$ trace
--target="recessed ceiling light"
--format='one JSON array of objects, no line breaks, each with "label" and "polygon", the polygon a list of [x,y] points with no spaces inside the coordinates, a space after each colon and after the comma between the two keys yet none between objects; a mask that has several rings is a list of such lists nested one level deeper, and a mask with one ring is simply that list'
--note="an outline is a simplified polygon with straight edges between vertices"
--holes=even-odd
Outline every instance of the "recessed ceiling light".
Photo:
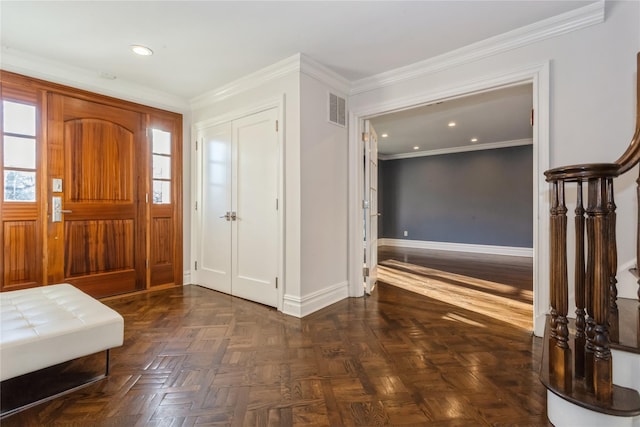
[{"label": "recessed ceiling light", "polygon": [[413,149],[415,150],[417,150],[421,147],[417,146],[414,146]]},{"label": "recessed ceiling light", "polygon": [[131,45],[130,47],[132,51],[138,55],[145,56],[149,56],[153,55],[153,51],[149,48],[145,46],[139,45]]},{"label": "recessed ceiling light", "polygon": [[456,125],[456,123],[452,121],[453,122],[449,122],[448,125],[450,127],[455,127]]},{"label": "recessed ceiling light", "polygon": [[470,140],[473,144],[473,142],[477,142],[478,140],[478,138],[473,138]]},{"label": "recessed ceiling light", "polygon": [[382,134],[381,135],[382,138],[387,138],[388,136],[388,134],[386,133],[384,133]]}]

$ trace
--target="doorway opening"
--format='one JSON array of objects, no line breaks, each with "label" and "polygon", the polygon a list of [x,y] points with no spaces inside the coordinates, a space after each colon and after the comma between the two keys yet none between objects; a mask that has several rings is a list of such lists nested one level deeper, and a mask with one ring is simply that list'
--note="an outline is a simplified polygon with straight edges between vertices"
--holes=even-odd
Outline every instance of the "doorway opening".
[{"label": "doorway opening", "polygon": [[[529,142],[510,140],[513,148],[528,146],[531,153],[529,171],[530,185],[528,191],[530,206],[528,213],[529,217],[529,246],[515,243],[485,242],[468,243],[464,252],[470,252],[480,246],[485,250],[487,246],[512,247],[522,246],[525,251],[521,253],[509,254],[529,257],[532,267],[532,290],[533,308],[531,316],[534,332],[538,335],[542,334],[544,326],[544,315],[549,302],[548,289],[540,283],[539,278],[548,277],[548,268],[542,260],[546,260],[548,252],[548,237],[545,232],[548,228],[548,210],[547,189],[542,172],[548,168],[548,63],[540,66],[505,74],[498,78],[489,78],[469,84],[462,84],[456,88],[427,93],[413,97],[409,100],[379,99],[377,103],[354,108],[350,117],[352,126],[350,155],[352,159],[352,171],[355,182],[350,192],[353,202],[351,206],[359,206],[358,210],[353,209],[350,221],[353,226],[350,237],[353,243],[351,249],[357,259],[362,260],[364,253],[364,245],[355,243],[364,241],[362,222],[362,209],[364,197],[364,174],[362,158],[364,157],[365,145],[359,138],[364,129],[365,121],[370,120],[378,132],[379,140],[391,137],[391,133],[380,128],[376,121],[385,116],[448,103],[501,90],[517,87],[526,87],[529,95],[531,109],[527,118],[535,116],[531,130],[531,136]],[[405,230],[401,224],[395,231],[404,234],[392,236],[396,240],[415,240],[422,242],[411,230]],[[423,151],[419,144],[410,143],[410,153],[392,153],[400,156],[404,154],[407,161],[417,157],[412,151]],[[353,268],[356,264],[352,262],[352,283],[362,283],[361,279],[355,279],[358,272]],[[451,250],[450,243],[460,243],[445,241],[440,249]],[[382,229],[386,220],[384,206],[381,210]],[[380,200],[384,200],[385,184],[381,182],[379,191],[383,194]],[[497,152],[510,144],[494,144]],[[479,141],[470,141],[476,136],[468,135],[467,146]],[[352,288],[352,295],[357,296],[358,291]],[[482,152],[477,149],[464,149],[468,151]],[[387,161],[381,156],[381,164]],[[443,149],[447,147],[439,147],[432,150]],[[457,122],[452,128],[460,126]],[[379,149],[383,156],[385,151]],[[506,141],[501,141],[490,141],[494,143]],[[382,244],[390,242],[383,240]]]}]

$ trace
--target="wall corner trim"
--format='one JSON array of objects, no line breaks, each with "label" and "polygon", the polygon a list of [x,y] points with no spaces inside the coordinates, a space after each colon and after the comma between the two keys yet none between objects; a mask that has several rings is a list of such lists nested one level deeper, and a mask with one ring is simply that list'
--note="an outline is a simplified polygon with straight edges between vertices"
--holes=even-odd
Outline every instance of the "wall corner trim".
[{"label": "wall corner trim", "polygon": [[605,21],[605,0],[600,0],[586,6],[501,34],[486,39],[422,61],[352,82],[350,96],[365,92],[378,89],[464,64],[564,34],[593,25],[599,24]]},{"label": "wall corner trim", "polygon": [[300,57],[300,69],[301,73],[305,74],[341,92],[345,95],[349,93],[350,87],[350,81],[335,72],[324,65],[314,60],[307,55],[301,54]]},{"label": "wall corner trim", "polygon": [[344,281],[306,295],[300,297],[292,295],[285,294],[282,312],[285,314],[300,318],[326,307],[334,303],[342,300],[348,297],[348,282]]},{"label": "wall corner trim", "polygon": [[387,246],[411,248],[428,249],[474,253],[527,257],[533,257],[533,248],[519,247],[513,247],[488,245],[442,242],[424,241],[404,239],[398,239],[382,238],[378,240],[378,246]]}]

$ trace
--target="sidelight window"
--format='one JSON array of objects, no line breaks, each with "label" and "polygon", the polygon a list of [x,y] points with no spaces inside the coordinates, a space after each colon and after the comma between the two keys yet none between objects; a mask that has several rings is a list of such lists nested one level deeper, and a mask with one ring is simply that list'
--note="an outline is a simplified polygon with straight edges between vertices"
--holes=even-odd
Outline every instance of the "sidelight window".
[{"label": "sidelight window", "polygon": [[36,107],[33,105],[3,100],[2,118],[3,128],[2,134],[3,174],[4,201],[11,202],[36,202]]},{"label": "sidelight window", "polygon": [[157,129],[152,129],[152,153],[153,163],[152,167],[153,171],[153,204],[171,204],[171,167],[172,161],[171,154],[171,133]]}]

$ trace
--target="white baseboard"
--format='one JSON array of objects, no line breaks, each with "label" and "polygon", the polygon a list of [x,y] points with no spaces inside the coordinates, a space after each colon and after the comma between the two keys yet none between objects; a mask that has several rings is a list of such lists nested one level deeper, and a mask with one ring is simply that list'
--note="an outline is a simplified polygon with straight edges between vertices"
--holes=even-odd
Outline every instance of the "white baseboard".
[{"label": "white baseboard", "polygon": [[191,272],[189,271],[184,271],[183,274],[183,285],[191,284]]},{"label": "white baseboard", "polygon": [[326,288],[301,297],[285,294],[282,313],[300,318],[319,310],[332,304],[348,297],[348,282],[344,281]]},{"label": "white baseboard", "polygon": [[410,248],[427,249],[476,253],[525,257],[533,257],[533,248],[486,245],[440,242],[424,241],[404,239],[394,239],[384,238],[378,240],[378,246],[389,246]]}]

